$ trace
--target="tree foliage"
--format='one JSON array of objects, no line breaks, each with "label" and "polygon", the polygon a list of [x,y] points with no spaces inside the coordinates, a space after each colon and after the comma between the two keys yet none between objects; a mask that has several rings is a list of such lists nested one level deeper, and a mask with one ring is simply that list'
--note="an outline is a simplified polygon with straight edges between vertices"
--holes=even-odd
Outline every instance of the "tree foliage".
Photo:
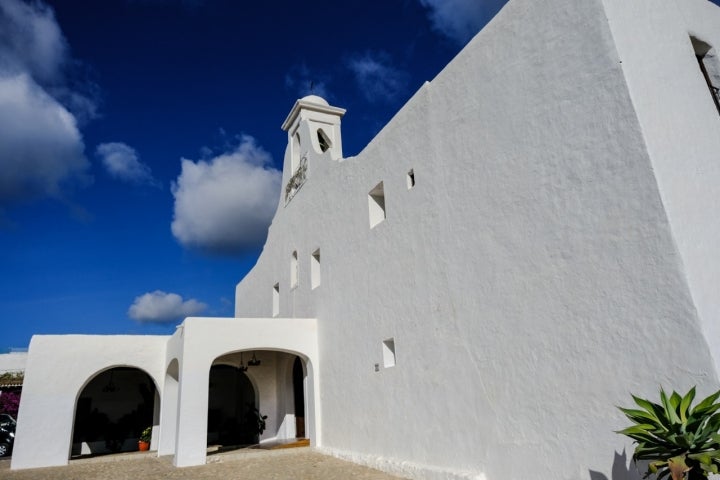
[{"label": "tree foliage", "polygon": [[20,400],[21,395],[19,391],[3,391],[0,395],[0,413],[6,413],[10,415],[14,418],[17,418],[19,408]]}]

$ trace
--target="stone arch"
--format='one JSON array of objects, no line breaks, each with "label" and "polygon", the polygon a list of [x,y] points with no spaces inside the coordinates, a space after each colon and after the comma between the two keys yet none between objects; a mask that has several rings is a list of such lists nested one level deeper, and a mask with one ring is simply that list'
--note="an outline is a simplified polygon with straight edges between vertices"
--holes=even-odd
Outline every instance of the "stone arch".
[{"label": "stone arch", "polygon": [[156,425],[159,414],[159,390],[155,380],[148,372],[135,366],[117,365],[104,368],[89,376],[77,391],[74,405],[70,455],[103,454],[137,450],[137,440],[141,431],[149,426]]}]

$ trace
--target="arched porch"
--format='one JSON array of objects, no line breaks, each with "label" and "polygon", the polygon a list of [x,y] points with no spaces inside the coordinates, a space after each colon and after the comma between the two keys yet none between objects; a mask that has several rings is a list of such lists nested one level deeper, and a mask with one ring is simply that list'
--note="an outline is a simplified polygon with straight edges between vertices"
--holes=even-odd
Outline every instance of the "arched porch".
[{"label": "arched porch", "polygon": [[[213,365],[222,364],[237,367],[242,353],[242,366],[246,367],[254,352],[261,364],[244,372],[256,389],[257,401],[261,415],[268,415],[266,431],[260,436],[259,441],[280,438],[296,438],[296,426],[292,368],[296,357],[301,358],[306,435],[314,446],[320,444],[320,422],[316,413],[319,409],[319,398],[316,320],[271,318],[251,319],[227,318],[188,318],[175,334],[179,351],[167,353],[180,360],[176,437],[174,464],[179,467],[205,464],[208,439],[208,415],[198,414],[210,410],[210,373]],[[163,431],[168,431],[166,424],[163,418]],[[264,406],[270,407],[264,412]]]},{"label": "arched porch", "polygon": [[[11,468],[16,469],[66,465],[72,452],[72,441],[77,403],[84,389],[102,372],[118,367],[136,369],[147,374],[162,398],[162,384],[165,350],[168,338],[159,336],[101,336],[65,335],[61,336],[35,336],[31,341],[16,435]],[[42,449],[42,455],[38,455],[38,449]]]}]

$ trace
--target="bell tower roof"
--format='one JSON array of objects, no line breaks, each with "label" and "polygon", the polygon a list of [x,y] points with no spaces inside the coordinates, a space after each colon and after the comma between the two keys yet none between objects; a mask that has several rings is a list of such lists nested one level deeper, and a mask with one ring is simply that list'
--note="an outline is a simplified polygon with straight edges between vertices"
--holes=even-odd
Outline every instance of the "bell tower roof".
[{"label": "bell tower roof", "polygon": [[309,103],[315,103],[319,105],[329,106],[329,103],[323,98],[317,95],[312,94],[306,96],[299,100]]},{"label": "bell tower roof", "polygon": [[301,110],[326,114],[340,118],[345,114],[346,110],[338,107],[330,106],[328,102],[320,96],[314,95],[309,95],[297,100],[286,119],[285,120],[282,125],[282,130],[287,131],[293,125],[301,111]]}]

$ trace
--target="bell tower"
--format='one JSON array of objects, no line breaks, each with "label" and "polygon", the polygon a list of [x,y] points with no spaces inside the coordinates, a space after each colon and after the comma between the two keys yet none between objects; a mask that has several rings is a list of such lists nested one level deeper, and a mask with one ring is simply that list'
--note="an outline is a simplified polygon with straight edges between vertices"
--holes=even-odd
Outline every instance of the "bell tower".
[{"label": "bell tower", "polygon": [[285,187],[283,194],[286,205],[306,181],[315,163],[325,159],[336,161],[342,159],[341,119],[347,110],[331,106],[321,97],[314,95],[310,95],[297,100],[282,126],[283,130],[287,132],[288,138],[288,144],[285,155],[283,170],[283,183]]}]

